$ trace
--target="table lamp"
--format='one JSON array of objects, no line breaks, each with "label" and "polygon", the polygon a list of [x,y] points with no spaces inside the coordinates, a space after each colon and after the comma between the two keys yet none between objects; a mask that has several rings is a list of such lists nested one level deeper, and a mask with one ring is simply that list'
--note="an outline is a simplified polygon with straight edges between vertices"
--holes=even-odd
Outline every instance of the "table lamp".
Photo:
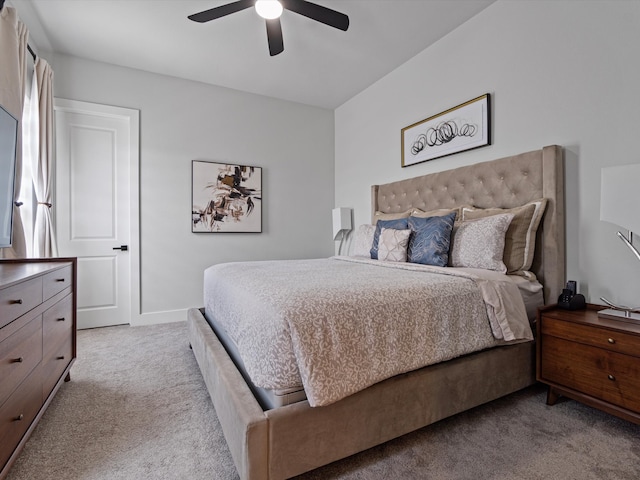
[{"label": "table lamp", "polygon": [[[633,244],[633,232],[640,232],[640,164],[601,168],[601,191],[600,220],[609,222],[617,225],[628,231],[628,237],[618,230],[617,235],[636,257],[640,261],[640,254]],[[599,311],[599,316],[611,318],[640,320],[640,307],[629,307],[615,304],[603,297],[599,298],[611,308]]]}]

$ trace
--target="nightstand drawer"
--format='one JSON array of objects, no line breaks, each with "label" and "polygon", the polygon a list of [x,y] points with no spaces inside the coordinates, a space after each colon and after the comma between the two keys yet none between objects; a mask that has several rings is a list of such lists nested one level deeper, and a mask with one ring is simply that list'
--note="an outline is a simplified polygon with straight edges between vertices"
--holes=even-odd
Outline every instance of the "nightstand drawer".
[{"label": "nightstand drawer", "polygon": [[12,335],[2,342],[0,342],[0,386],[0,405],[2,405],[16,388],[40,362],[42,358],[42,327],[41,316],[36,317]]},{"label": "nightstand drawer", "polygon": [[636,412],[640,412],[640,390],[637,383],[640,378],[640,359],[630,356],[550,336],[543,334],[541,370],[541,377],[542,381],[555,383]]},{"label": "nightstand drawer", "polygon": [[542,323],[542,335],[549,335],[602,348],[616,352],[640,357],[640,336],[621,332],[613,330],[574,323],[547,317],[545,317]]}]

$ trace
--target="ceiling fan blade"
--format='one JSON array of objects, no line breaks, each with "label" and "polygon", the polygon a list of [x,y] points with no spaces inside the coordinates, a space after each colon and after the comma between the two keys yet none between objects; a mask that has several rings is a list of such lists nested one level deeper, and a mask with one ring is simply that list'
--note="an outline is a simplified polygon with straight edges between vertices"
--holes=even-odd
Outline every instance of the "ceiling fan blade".
[{"label": "ceiling fan blade", "polygon": [[282,30],[280,21],[280,17],[275,19],[267,19],[266,22],[267,35],[269,48],[270,56],[274,56],[279,54],[284,50]]},{"label": "ceiling fan blade", "polygon": [[196,22],[203,23],[246,9],[255,5],[255,0],[240,0],[194,14],[188,16],[188,19]]},{"label": "ceiling fan blade", "polygon": [[331,9],[303,0],[280,0],[280,1],[284,8],[317,21],[341,30],[346,31],[349,26],[349,17],[346,15]]}]

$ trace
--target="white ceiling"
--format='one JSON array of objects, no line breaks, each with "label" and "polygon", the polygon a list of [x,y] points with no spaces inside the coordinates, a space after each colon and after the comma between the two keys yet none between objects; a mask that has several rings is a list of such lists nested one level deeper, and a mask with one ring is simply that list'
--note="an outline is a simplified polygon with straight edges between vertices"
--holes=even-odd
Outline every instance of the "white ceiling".
[{"label": "white ceiling", "polygon": [[190,14],[228,3],[234,0],[8,0],[7,4],[14,6],[30,31],[30,38],[40,49],[197,81],[330,109],[336,108],[490,5],[496,0],[318,0],[314,2],[349,15],[351,25],[346,33],[286,10],[281,19],[285,49],[283,53],[273,57],[269,56],[264,22],[252,8],[200,25],[187,19]]}]

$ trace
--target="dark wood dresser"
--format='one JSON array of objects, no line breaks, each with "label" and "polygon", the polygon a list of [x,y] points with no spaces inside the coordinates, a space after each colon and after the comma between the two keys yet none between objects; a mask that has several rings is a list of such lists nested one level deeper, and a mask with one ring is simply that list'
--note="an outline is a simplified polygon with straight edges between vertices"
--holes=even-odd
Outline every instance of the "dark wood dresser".
[{"label": "dark wood dresser", "polygon": [[76,356],[76,258],[57,258],[52,259],[0,260],[0,479],[4,478],[62,383],[70,379],[69,372]]},{"label": "dark wood dresser", "polygon": [[537,380],[549,386],[547,403],[552,406],[561,394],[640,425],[640,322],[633,320],[617,320],[598,317],[597,311],[605,307],[587,304],[587,309],[573,311],[563,310],[552,305],[538,310],[537,341]]}]

